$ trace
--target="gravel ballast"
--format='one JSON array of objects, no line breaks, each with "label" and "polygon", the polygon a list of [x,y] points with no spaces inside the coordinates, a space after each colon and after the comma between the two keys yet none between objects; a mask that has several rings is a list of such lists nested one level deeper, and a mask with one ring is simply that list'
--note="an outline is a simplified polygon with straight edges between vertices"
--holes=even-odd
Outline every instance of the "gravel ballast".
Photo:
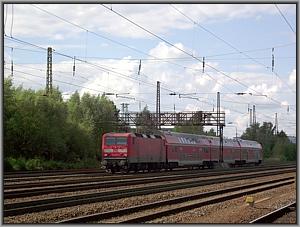
[{"label": "gravel ballast", "polygon": [[[184,189],[142,196],[138,196],[127,198],[110,201],[88,204],[46,211],[15,216],[11,217],[4,217],[4,223],[53,223],[57,221],[65,219],[82,215],[86,215],[95,213],[119,209],[131,206],[139,205],[144,204],[151,202],[159,201],[172,198],[215,190],[220,189],[227,187],[236,186],[243,184],[247,184],[256,182],[264,180],[276,179],[288,176],[295,176],[294,172],[293,173],[286,174],[275,176],[271,176],[238,181],[229,182],[225,183],[192,188],[188,189]],[[170,222],[170,219],[166,220],[167,223],[180,223],[176,218]],[[160,220],[158,223],[164,222],[162,219],[162,222]],[[193,223],[202,223],[197,221]],[[296,192],[294,187],[294,189],[294,195]],[[95,192],[96,190],[92,190]]]}]

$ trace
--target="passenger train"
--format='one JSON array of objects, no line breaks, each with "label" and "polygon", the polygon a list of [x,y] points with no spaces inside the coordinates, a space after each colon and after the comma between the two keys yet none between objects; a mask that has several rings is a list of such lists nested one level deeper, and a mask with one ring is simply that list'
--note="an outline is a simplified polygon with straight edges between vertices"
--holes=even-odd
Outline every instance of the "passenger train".
[{"label": "passenger train", "polygon": [[190,134],[183,133],[167,132],[162,131],[160,135],[150,135],[135,133],[107,133],[102,136],[102,166],[113,173],[121,171],[124,172],[144,170],[171,169],[181,167],[187,167],[212,168],[221,161],[231,167],[253,164],[258,166],[262,161],[262,145],[255,141],[236,139],[223,139],[223,153],[220,152],[220,141],[219,137]]}]

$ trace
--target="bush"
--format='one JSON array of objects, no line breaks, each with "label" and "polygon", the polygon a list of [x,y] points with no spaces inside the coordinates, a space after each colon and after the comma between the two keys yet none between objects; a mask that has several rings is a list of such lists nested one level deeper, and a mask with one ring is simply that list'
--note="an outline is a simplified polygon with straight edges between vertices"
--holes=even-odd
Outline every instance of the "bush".
[{"label": "bush", "polygon": [[33,170],[49,170],[70,169],[92,168],[100,168],[100,162],[95,159],[97,158],[93,159],[89,158],[84,160],[77,160],[77,162],[66,162],[51,160],[46,160],[37,158],[25,160],[27,159],[23,158],[24,157],[18,158],[9,157],[4,159],[4,170],[7,171]]},{"label": "bush", "polygon": [[285,150],[283,159],[287,161],[296,161],[297,159],[297,148],[296,144],[292,144],[290,143],[286,145],[286,149]]},{"label": "bush", "polygon": [[45,159],[42,163],[43,169],[48,170],[53,170],[66,169],[66,164],[62,162],[58,161],[50,160],[45,161]]},{"label": "bush", "polygon": [[43,170],[43,168],[41,164],[41,160],[37,158],[33,159],[30,159],[26,161],[26,166],[25,164],[26,170]]},{"label": "bush", "polygon": [[23,158],[22,157],[17,159],[10,157],[8,157],[7,160],[9,164],[13,171],[14,170],[18,171],[22,170],[26,170],[26,160]]},{"label": "bush", "polygon": [[5,158],[4,161],[4,171],[13,171],[13,167],[9,161],[8,158]]}]

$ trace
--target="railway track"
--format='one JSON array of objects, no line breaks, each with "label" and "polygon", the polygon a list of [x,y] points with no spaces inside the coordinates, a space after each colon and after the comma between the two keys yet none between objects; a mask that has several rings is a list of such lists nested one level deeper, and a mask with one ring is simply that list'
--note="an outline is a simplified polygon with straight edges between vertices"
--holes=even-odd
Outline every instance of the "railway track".
[{"label": "railway track", "polygon": [[[68,219],[57,222],[58,223],[87,223],[91,222],[112,223],[141,223],[172,214],[174,214],[207,205],[209,205],[240,197],[248,194],[255,193],[283,186],[294,183],[294,179],[291,177],[284,178],[239,186],[213,191],[201,193],[193,195],[180,197],[152,203],[111,211],[105,212]],[[117,218],[117,221],[111,220],[110,219]]]},{"label": "railway track", "polygon": [[158,172],[143,174],[119,174],[113,175],[107,174],[100,172],[101,173],[80,174],[51,176],[35,177],[26,177],[20,178],[4,179],[4,189],[12,189],[23,188],[21,189],[46,186],[74,184],[81,183],[96,182],[100,180],[115,180],[128,179],[148,177],[163,176],[169,175],[197,173],[216,172],[240,171],[263,170],[263,169],[268,170],[282,168],[288,168],[297,167],[294,165],[283,165],[281,166],[272,166],[264,167],[266,166],[254,167],[248,167],[229,169],[207,169],[199,171],[187,170],[176,171],[168,172]]},{"label": "railway track", "polygon": [[290,212],[292,212],[296,210],[296,202],[293,202],[289,204],[276,210],[269,213],[249,222],[250,223],[258,223],[256,224],[263,223],[272,223],[279,218],[285,215]]},{"label": "railway track", "polygon": [[[135,185],[148,183],[159,182],[174,180],[189,179],[203,177],[214,176],[239,173],[248,173],[249,169],[243,169],[239,170],[221,170],[197,173],[190,173],[188,174],[159,176],[149,177],[123,176],[119,178],[114,178],[114,180],[102,178],[91,179],[87,179],[79,182],[75,180],[71,180],[63,182],[51,182],[50,184],[46,182],[11,185],[4,185],[4,199],[8,199],[26,197],[34,196],[53,193],[60,193],[73,191],[88,190],[93,189],[115,187],[120,186]],[[265,168],[258,171],[279,171],[275,168],[271,168]],[[295,168],[289,168],[281,170],[283,171],[290,172],[294,171]],[[43,189],[39,187],[44,186]],[[33,188],[38,187],[40,188]]]},{"label": "railway track", "polygon": [[[99,169],[79,169],[77,170],[53,170],[35,171],[31,171],[9,172],[5,172],[3,177],[5,182],[23,181],[30,180],[40,180],[54,178],[64,178],[68,176],[76,176],[76,175],[84,177],[87,175],[89,176],[109,175],[105,170]],[[250,169],[254,168],[256,169],[265,168],[288,167],[292,167],[297,165],[292,163],[288,163],[286,164],[275,164],[277,165],[271,164],[263,164],[260,166],[252,167],[248,167],[234,168],[237,169]],[[182,169],[183,168],[177,168],[179,169],[175,169],[170,173],[175,172],[187,171],[186,168]],[[144,174],[148,175],[153,173],[147,173],[137,172],[139,173],[134,175],[138,176],[140,174]],[[121,174],[117,173],[116,176],[120,175]],[[165,172],[168,173],[170,172]]]},{"label": "railway track", "polygon": [[[152,186],[148,186],[132,189],[121,189],[110,191],[87,194],[72,196],[68,196],[46,199],[35,200],[24,202],[16,203],[4,204],[4,216],[10,216],[53,209],[85,204],[105,201],[124,198],[129,197],[141,195],[145,195],[174,190],[190,188],[195,187],[212,184],[221,183],[232,181],[248,179],[266,176],[283,174],[288,172],[286,170],[279,170],[275,172],[274,171],[266,172],[266,171],[257,173],[245,174],[235,176],[225,177],[215,179],[199,180],[195,180],[179,184],[177,183],[170,183],[159,185]],[[288,171],[293,172],[295,171]]]},{"label": "railway track", "polygon": [[76,170],[72,169],[74,170],[52,170],[34,171],[28,171],[10,172],[5,172],[4,175],[4,179],[9,178],[13,178],[32,177],[46,176],[61,175],[69,175],[81,173],[81,174],[98,173],[104,173],[105,171],[106,170],[98,169],[80,169]]}]

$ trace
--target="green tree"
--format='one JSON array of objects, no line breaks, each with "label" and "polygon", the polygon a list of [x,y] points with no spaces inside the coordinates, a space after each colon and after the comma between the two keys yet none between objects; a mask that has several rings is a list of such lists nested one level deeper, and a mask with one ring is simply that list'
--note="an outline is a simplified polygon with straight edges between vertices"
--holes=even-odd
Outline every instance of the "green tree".
[{"label": "green tree", "polygon": [[283,131],[280,132],[276,135],[274,134],[275,132],[273,124],[270,122],[263,122],[263,126],[258,123],[257,123],[246,129],[246,130],[241,137],[243,139],[253,140],[257,141],[262,144],[263,150],[264,158],[271,158],[279,160],[279,159],[284,160],[291,160],[296,157],[295,156],[296,152],[293,150],[293,146],[291,145],[285,132]]},{"label": "green tree", "polygon": [[150,115],[150,111],[148,110],[148,106],[145,106],[142,112],[139,113],[136,118],[136,121],[138,125],[136,129],[138,133],[153,134],[158,134],[159,132],[156,127],[156,123],[155,119],[151,119]]},{"label": "green tree", "polygon": [[175,132],[179,132],[192,134],[196,134],[203,135],[205,134],[203,128],[203,126],[196,126],[190,125],[192,126],[175,126],[173,130]]},{"label": "green tree", "polygon": [[210,130],[205,132],[205,135],[212,136],[216,136],[216,133],[212,127]]}]

